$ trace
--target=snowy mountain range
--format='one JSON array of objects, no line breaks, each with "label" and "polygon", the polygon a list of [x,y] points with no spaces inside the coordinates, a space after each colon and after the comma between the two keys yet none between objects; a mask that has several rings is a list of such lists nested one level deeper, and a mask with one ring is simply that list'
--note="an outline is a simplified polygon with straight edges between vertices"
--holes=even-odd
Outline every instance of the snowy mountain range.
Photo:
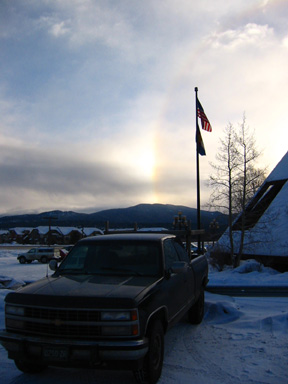
[{"label": "snowy mountain range", "polygon": [[[132,207],[105,210],[89,214],[70,211],[59,211],[61,210],[39,213],[41,214],[29,214],[0,217],[0,228],[5,229],[15,227],[31,227],[45,225],[50,221],[51,225],[70,226],[91,226],[104,227],[106,222],[109,221],[109,226],[117,228],[125,226],[133,227],[134,223],[141,227],[146,226],[157,226],[165,227],[169,229],[173,227],[173,221],[180,211],[191,223],[191,229],[197,229],[197,209],[184,206],[157,204],[140,204]],[[201,211],[201,220],[203,228],[208,229],[211,221],[215,219],[219,225],[219,230],[222,231],[227,227],[227,216],[219,212]]]}]

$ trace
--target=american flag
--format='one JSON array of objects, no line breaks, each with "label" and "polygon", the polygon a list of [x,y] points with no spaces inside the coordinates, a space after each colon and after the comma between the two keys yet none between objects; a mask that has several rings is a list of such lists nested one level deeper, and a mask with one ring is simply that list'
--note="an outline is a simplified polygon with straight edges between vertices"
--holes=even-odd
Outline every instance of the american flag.
[{"label": "american flag", "polygon": [[199,100],[198,101],[198,97],[197,100],[197,115],[201,120],[202,129],[203,129],[209,132],[212,132],[212,128],[210,123]]}]

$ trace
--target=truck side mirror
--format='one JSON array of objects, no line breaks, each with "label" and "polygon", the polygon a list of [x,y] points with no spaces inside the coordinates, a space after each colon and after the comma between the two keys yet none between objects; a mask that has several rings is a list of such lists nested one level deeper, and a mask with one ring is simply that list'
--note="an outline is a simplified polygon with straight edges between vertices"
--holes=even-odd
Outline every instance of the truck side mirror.
[{"label": "truck side mirror", "polygon": [[187,270],[188,266],[188,263],[184,261],[176,261],[178,262],[174,262],[172,265],[171,271],[176,274],[183,273]]},{"label": "truck side mirror", "polygon": [[58,267],[58,264],[56,260],[54,259],[52,259],[49,263],[49,267],[52,271],[56,271]]}]

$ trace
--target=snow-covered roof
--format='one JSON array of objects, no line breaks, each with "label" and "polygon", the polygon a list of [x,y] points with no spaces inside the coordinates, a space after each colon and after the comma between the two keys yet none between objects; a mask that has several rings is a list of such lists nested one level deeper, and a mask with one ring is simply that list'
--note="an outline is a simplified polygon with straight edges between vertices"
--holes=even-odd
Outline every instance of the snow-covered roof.
[{"label": "snow-covered roof", "polygon": [[[38,231],[40,235],[44,235],[48,234],[49,230],[49,226],[39,226],[35,228],[32,228]],[[64,227],[52,226],[50,227],[51,231],[56,231],[60,234],[64,234],[63,231],[65,232],[67,229],[65,228],[72,228],[70,227]],[[72,231],[70,230],[71,231],[67,233],[69,233]],[[74,227],[73,228],[74,230]]]},{"label": "snow-covered roof", "polygon": [[[64,236],[65,236],[69,235],[72,231],[76,231],[82,234],[82,230],[86,236],[89,236],[94,233],[104,234],[102,230],[98,228],[94,227],[83,227],[85,228],[72,227],[52,226],[50,228],[52,231],[56,231]],[[10,230],[14,230],[16,234],[21,235],[26,232],[30,233],[34,230],[39,231],[37,232],[41,235],[47,235],[49,231],[49,226],[40,226],[36,227],[26,227],[17,227]],[[10,231],[8,230],[0,230],[0,234],[8,233]]]},{"label": "snow-covered roof", "polygon": [[162,227],[152,227],[148,228],[142,228],[138,229],[138,232],[158,232],[167,231],[167,229]]},{"label": "snow-covered roof", "polygon": [[86,236],[89,236],[94,233],[104,234],[104,233],[101,229],[94,227],[84,227],[83,231]]},{"label": "snow-covered roof", "polygon": [[34,229],[30,227],[14,227],[16,228],[11,228],[10,230],[15,232],[18,235],[22,235],[26,232],[29,232]]},{"label": "snow-covered roof", "polygon": [[72,231],[76,231],[80,233],[82,233],[81,229],[76,227],[56,227],[58,231],[59,232],[63,235],[65,236],[69,235]]},{"label": "snow-covered roof", "polygon": [[[49,231],[49,226],[39,226],[35,228],[32,228],[36,230],[37,230],[40,235],[44,235],[48,233]],[[51,229],[54,229],[54,227],[51,227]]]},{"label": "snow-covered roof", "polygon": [[266,180],[266,182],[268,182],[280,180],[287,180],[288,178],[288,150],[287,152],[282,159],[270,174]]}]

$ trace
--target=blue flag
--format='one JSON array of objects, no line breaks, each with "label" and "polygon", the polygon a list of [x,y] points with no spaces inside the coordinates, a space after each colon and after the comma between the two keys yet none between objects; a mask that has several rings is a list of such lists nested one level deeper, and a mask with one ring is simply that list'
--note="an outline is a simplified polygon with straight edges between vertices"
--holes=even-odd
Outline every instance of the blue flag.
[{"label": "blue flag", "polygon": [[196,136],[197,150],[197,152],[202,156],[206,156],[206,153],[203,140],[201,134],[198,124],[197,122]]}]

